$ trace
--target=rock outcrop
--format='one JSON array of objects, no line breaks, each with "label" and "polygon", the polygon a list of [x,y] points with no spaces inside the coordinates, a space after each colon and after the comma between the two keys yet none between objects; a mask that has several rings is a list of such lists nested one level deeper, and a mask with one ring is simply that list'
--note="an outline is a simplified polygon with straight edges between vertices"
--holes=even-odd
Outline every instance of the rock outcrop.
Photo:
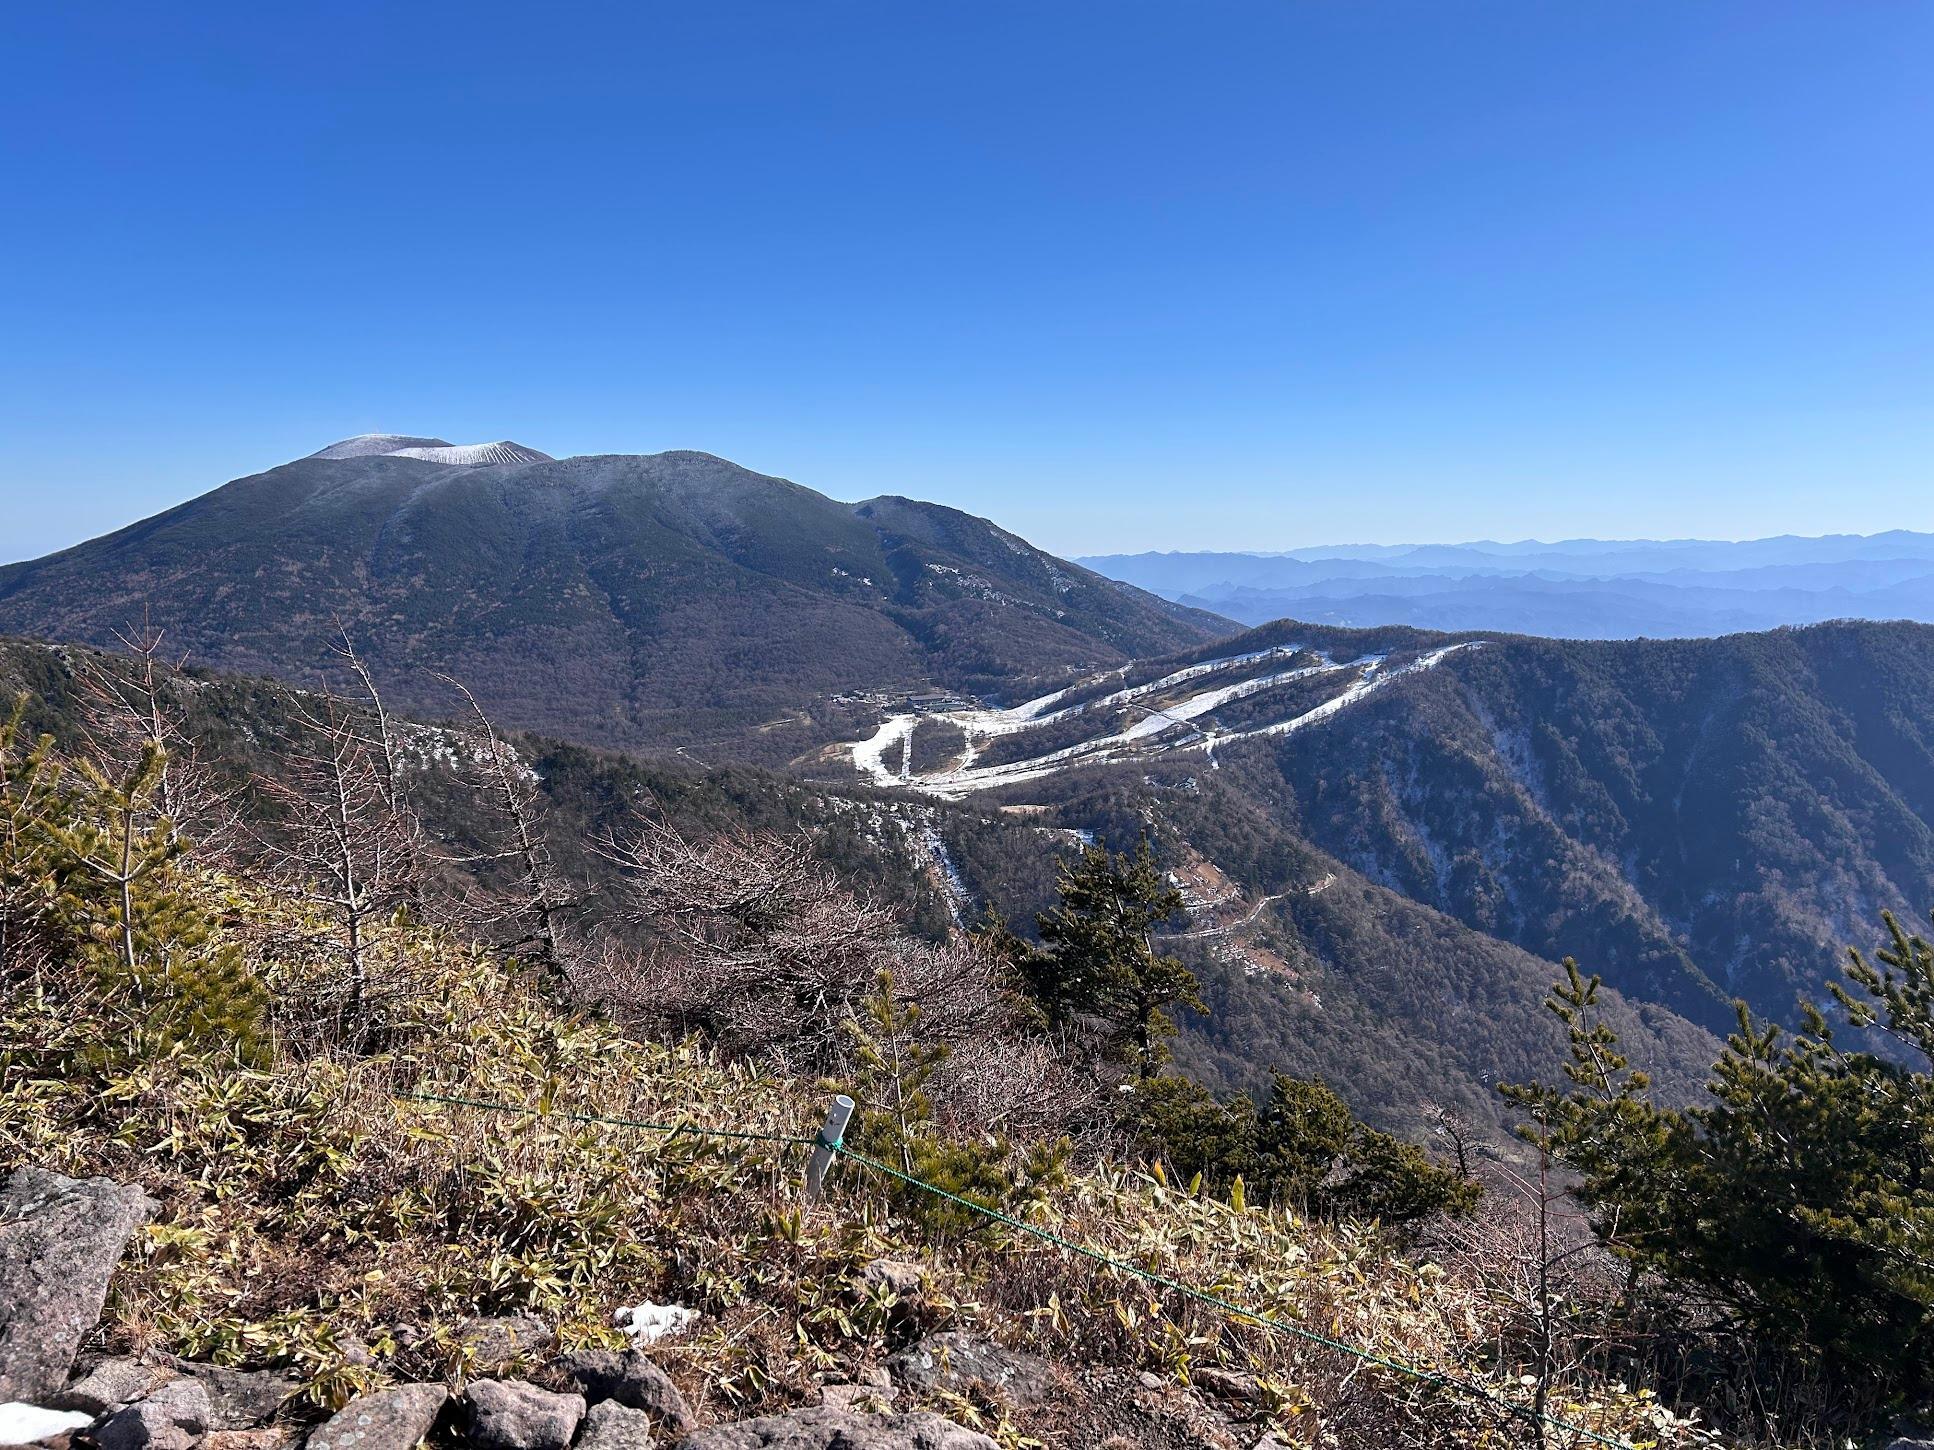
[{"label": "rock outcrop", "polygon": [[607,1400],[591,1406],[585,1413],[574,1450],[644,1450],[655,1443],[653,1417],[644,1411],[625,1406],[614,1400]]},{"label": "rock outcrop", "polygon": [[435,1384],[412,1384],[358,1397],[310,1435],[304,1450],[410,1450],[429,1433],[450,1397],[444,1386]]},{"label": "rock outcrop", "polygon": [[66,1388],[79,1348],[100,1318],[110,1277],[134,1232],[149,1220],[156,1206],[143,1191],[103,1178],[77,1180],[22,1166],[0,1188],[0,1400],[44,1404]]},{"label": "rock outcrop", "polygon": [[52,1407],[102,1416],[143,1398],[177,1375],[172,1368],[162,1364],[128,1358],[110,1358],[95,1363],[63,1390],[46,1401]]},{"label": "rock outcrop", "polygon": [[213,1412],[209,1396],[200,1382],[190,1377],[169,1381],[142,1399],[116,1411],[94,1425],[87,1435],[100,1450],[192,1450],[208,1433]]},{"label": "rock outcrop", "polygon": [[925,1275],[921,1266],[910,1262],[888,1259],[876,1259],[865,1265],[859,1276],[862,1283],[870,1288],[882,1289],[899,1298],[906,1299],[918,1296],[922,1291]]},{"label": "rock outcrop", "polygon": [[677,1442],[674,1450],[997,1450],[996,1443],[987,1436],[931,1413],[871,1415],[822,1406],[789,1414],[717,1426],[692,1434]]},{"label": "rock outcrop", "polygon": [[665,1372],[640,1351],[580,1350],[564,1357],[558,1364],[564,1379],[590,1404],[612,1400],[630,1408],[648,1412],[666,1430],[677,1435],[694,1429],[697,1423],[682,1393]]},{"label": "rock outcrop", "polygon": [[555,1393],[522,1381],[478,1380],[468,1384],[461,1398],[465,1419],[465,1441],[476,1450],[568,1450],[586,1413],[586,1402],[581,1395]]},{"label": "rock outcrop", "polygon": [[977,1384],[995,1390],[1014,1406],[1026,1406],[1044,1401],[1053,1390],[1052,1371],[1047,1361],[1036,1356],[1011,1351],[985,1338],[955,1330],[931,1335],[889,1357],[887,1366],[895,1381],[920,1395],[940,1390],[959,1393]]},{"label": "rock outcrop", "polygon": [[193,1377],[206,1391],[211,1406],[210,1429],[214,1431],[236,1431],[256,1428],[273,1419],[287,1401],[296,1393],[298,1386],[286,1376],[272,1371],[246,1371],[173,1359],[162,1361],[177,1373]]}]

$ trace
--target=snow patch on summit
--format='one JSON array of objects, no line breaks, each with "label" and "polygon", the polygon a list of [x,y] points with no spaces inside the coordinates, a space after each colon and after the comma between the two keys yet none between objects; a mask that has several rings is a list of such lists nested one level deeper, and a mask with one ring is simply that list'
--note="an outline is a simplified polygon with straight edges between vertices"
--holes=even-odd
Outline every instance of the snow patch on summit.
[{"label": "snow patch on summit", "polygon": [[407,448],[446,448],[451,446],[447,441],[439,438],[384,434],[358,435],[335,443],[313,453],[310,457],[320,459],[338,459],[390,455]]},{"label": "snow patch on summit", "polygon": [[339,441],[309,456],[320,459],[340,459],[381,456],[407,457],[454,466],[472,466],[553,461],[548,454],[508,440],[454,446],[441,438],[383,434],[366,434]]},{"label": "snow patch on summit", "polygon": [[395,456],[411,457],[453,466],[468,466],[553,461],[550,455],[507,440],[497,442],[429,447],[410,447],[394,450]]}]

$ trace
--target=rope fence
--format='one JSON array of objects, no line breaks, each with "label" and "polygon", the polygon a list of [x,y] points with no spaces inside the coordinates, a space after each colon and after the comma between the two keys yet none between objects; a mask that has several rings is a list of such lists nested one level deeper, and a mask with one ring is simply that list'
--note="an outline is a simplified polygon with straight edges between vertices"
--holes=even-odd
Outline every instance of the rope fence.
[{"label": "rope fence", "polygon": [[606,1125],[661,1133],[674,1137],[681,1135],[743,1141],[766,1141],[795,1146],[811,1146],[821,1141],[817,1136],[757,1133],[700,1126],[686,1122],[662,1123],[555,1109],[547,1111],[536,1108],[440,1094],[420,1093],[395,1094],[401,1100],[458,1106],[531,1117],[548,1116],[581,1123]]},{"label": "rope fence", "polygon": [[928,1182],[844,1145],[844,1132],[855,1108],[851,1098],[837,1098],[819,1135],[757,1133],[680,1123],[670,1124],[530,1107],[436,1094],[410,1093],[396,1095],[403,1100],[450,1105],[530,1117],[553,1116],[566,1120],[678,1135],[773,1143],[814,1148],[807,1174],[808,1195],[817,1198],[827,1162],[837,1156],[1114,1272],[1128,1275],[1206,1306],[1237,1321],[1307,1342],[1366,1364],[1484,1404],[1508,1416],[1542,1428],[1561,1431],[1609,1450],[1636,1450],[1628,1442],[1518,1403],[1485,1386],[1392,1358],[1288,1321],[1261,1315],[1227,1299],[1069,1239]]}]

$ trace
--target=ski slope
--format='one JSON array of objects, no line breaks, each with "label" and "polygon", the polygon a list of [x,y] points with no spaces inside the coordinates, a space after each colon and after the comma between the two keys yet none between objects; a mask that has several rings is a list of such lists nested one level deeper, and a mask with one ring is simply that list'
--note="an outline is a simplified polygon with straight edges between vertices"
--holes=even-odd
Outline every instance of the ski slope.
[{"label": "ski slope", "polygon": [[[1216,748],[1231,741],[1286,736],[1336,717],[1368,697],[1482,642],[1461,642],[1407,657],[1373,654],[1338,662],[1322,651],[1292,644],[1199,662],[1150,681],[1078,699],[1126,671],[1098,675],[1008,709],[978,709],[889,715],[871,736],[848,747],[855,770],[878,784],[903,787],[953,800],[979,791],[1041,779],[1071,768],[1185,752],[1201,753],[1213,768]],[[1328,680],[1336,691],[1315,704],[1262,723],[1222,729],[1214,717],[1219,709],[1293,686]],[[978,763],[989,742],[1092,718],[1095,732],[1078,741],[1010,760]],[[957,727],[966,736],[966,748],[949,768],[916,774],[911,767],[913,734],[924,719]],[[1260,662],[1281,658],[1290,667],[1257,675],[1246,673]]]}]

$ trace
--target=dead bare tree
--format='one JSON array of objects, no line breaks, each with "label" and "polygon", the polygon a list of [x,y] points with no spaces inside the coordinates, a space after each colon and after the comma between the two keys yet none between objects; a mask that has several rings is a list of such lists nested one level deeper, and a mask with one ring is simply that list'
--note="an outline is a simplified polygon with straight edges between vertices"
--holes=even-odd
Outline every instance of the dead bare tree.
[{"label": "dead bare tree", "polygon": [[144,614],[141,624],[115,632],[124,660],[81,654],[76,667],[81,724],[88,754],[112,774],[125,774],[149,751],[157,752],[161,763],[155,792],[156,810],[195,842],[197,856],[205,862],[220,862],[240,835],[240,817],[233,794],[204,760],[178,700],[181,660],[169,660],[164,653],[165,633]]},{"label": "dead bare tree", "polygon": [[1466,1116],[1450,1106],[1426,1101],[1421,1105],[1431,1136],[1443,1144],[1460,1177],[1472,1181],[1476,1175],[1475,1170],[1485,1142],[1484,1135]]},{"label": "dead bare tree", "polygon": [[1488,1188],[1476,1213],[1466,1220],[1446,1222],[1437,1229],[1447,1260],[1458,1262],[1497,1312],[1484,1316],[1491,1327],[1490,1353],[1499,1378],[1524,1379],[1532,1390],[1526,1427],[1540,1446],[1547,1443],[1543,1419],[1555,1394],[1631,1352],[1618,1317],[1626,1279],[1580,1206],[1553,1172],[1549,1152],[1540,1151],[1527,1166],[1492,1160],[1478,1165],[1475,1176]]},{"label": "dead bare tree", "polygon": [[335,652],[357,684],[369,718],[368,742],[373,763],[379,766],[378,779],[388,809],[398,817],[413,817],[407,794],[401,744],[391,723],[383,697],[370,671],[358,652],[347,628],[339,623]]},{"label": "dead bare tree", "polygon": [[53,751],[52,736],[31,736],[26,727],[26,699],[24,695],[0,716],[0,985],[15,979],[31,979],[37,998],[44,987],[51,946],[47,929],[55,902],[47,826],[59,789],[61,766]]},{"label": "dead bare tree", "polygon": [[847,1028],[884,969],[893,971],[898,995],[920,1007],[923,1032],[944,1041],[987,1032],[1006,1011],[993,961],[964,945],[935,946],[908,940],[890,913],[843,887],[802,841],[740,831],[695,844],[667,825],[647,821],[626,841],[609,843],[605,852],[618,867],[630,897],[623,915],[649,942],[652,963],[637,985],[646,993],[642,1005],[678,1025],[702,1030],[735,1051],[775,1056],[804,1068],[838,1066],[851,1048]]},{"label": "dead bare tree", "polygon": [[1022,1142],[1070,1137],[1084,1154],[1108,1146],[1109,1122],[1101,1107],[1109,1092],[1095,1074],[1083,1070],[1054,1039],[1021,1031],[1010,1019],[1001,1029],[958,1046],[935,1069],[930,1089],[938,1119],[959,1133],[995,1132]]},{"label": "dead bare tree", "polygon": [[259,781],[263,796],[280,807],[278,829],[258,834],[265,865],[295,895],[316,907],[326,927],[307,936],[305,943],[339,965],[318,1004],[325,1018],[333,1017],[337,1036],[359,1047],[368,1041],[385,999],[406,988],[400,972],[380,968],[374,952],[379,929],[419,897],[418,865],[423,848],[416,820],[403,806],[385,750],[386,734],[372,719],[331,693],[297,702],[299,733],[274,775]]},{"label": "dead bare tree", "polygon": [[436,677],[460,694],[469,707],[476,731],[481,779],[479,791],[501,823],[503,836],[496,849],[463,861],[467,865],[502,864],[514,876],[514,887],[491,914],[496,925],[509,925],[513,934],[503,948],[538,963],[547,972],[562,979],[571,976],[572,954],[565,935],[566,916],[576,901],[557,871],[548,838],[547,808],[540,782],[502,736],[471,691],[456,678],[439,673]]}]

